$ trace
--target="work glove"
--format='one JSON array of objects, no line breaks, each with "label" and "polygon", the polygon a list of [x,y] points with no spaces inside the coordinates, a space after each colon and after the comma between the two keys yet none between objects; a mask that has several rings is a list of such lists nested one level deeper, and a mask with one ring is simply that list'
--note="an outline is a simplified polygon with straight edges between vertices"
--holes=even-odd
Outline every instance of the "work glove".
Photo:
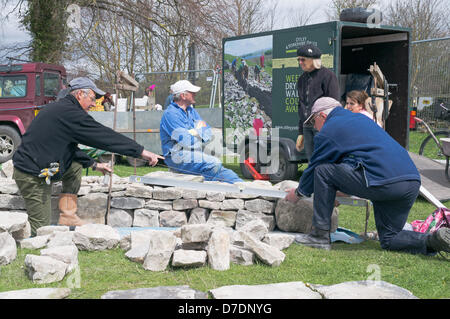
[{"label": "work glove", "polygon": [[198,137],[199,135],[196,129],[191,129],[187,131],[189,132],[189,134],[195,137]]},{"label": "work glove", "polygon": [[297,151],[301,152],[303,150],[304,146],[304,139],[303,135],[298,135],[298,137],[296,143],[296,147]]}]

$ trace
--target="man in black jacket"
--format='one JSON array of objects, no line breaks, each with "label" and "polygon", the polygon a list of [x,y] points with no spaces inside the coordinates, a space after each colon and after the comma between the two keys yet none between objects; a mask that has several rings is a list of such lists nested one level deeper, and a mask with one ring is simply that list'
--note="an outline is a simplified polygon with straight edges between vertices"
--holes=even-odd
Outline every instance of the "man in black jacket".
[{"label": "man in black jacket", "polygon": [[87,112],[90,108],[95,106],[96,99],[105,94],[89,78],[76,78],[70,82],[70,93],[59,101],[48,105],[43,108],[32,122],[24,136],[20,145],[13,157],[14,169],[13,176],[24,198],[33,236],[38,228],[50,224],[51,210],[51,181],[62,180],[62,193],[59,200],[60,216],[58,224],[72,226],[79,226],[85,224],[76,214],[76,201],[81,182],[82,168],[90,167],[103,173],[111,172],[111,168],[105,163],[97,163],[77,147],[81,144],[136,158],[141,157],[149,161],[150,165],[154,166],[162,157],[146,150],[134,141],[95,121]]},{"label": "man in black jacket", "polygon": [[300,47],[297,51],[299,65],[304,72],[299,78],[297,85],[299,98],[298,112],[299,116],[299,134],[297,140],[296,147],[299,152],[305,149],[306,155],[309,162],[314,149],[313,138],[317,132],[310,124],[304,124],[305,120],[310,116],[312,106],[317,99],[321,97],[331,97],[339,101],[340,99],[340,94],[338,82],[336,75],[330,70],[321,66],[321,50],[312,44],[308,44]]}]

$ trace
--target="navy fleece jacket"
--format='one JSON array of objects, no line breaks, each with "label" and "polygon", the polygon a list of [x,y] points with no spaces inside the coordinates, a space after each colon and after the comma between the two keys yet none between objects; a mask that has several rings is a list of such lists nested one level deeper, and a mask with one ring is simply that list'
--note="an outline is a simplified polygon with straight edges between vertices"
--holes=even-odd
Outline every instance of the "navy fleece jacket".
[{"label": "navy fleece jacket", "polygon": [[336,107],[328,116],[321,130],[314,138],[314,151],[309,165],[301,177],[298,192],[309,197],[314,191],[314,170],[318,165],[326,163],[346,163],[355,168],[362,166],[364,170],[367,187],[383,185],[406,180],[415,180],[420,181],[420,175],[417,169],[406,150],[373,121],[366,116],[358,113],[353,113],[341,107]]}]

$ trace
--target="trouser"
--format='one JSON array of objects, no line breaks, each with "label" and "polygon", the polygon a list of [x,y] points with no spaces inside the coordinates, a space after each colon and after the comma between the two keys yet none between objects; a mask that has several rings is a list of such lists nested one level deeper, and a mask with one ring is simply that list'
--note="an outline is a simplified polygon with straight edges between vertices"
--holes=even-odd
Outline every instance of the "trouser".
[{"label": "trouser", "polygon": [[304,148],[308,162],[309,162],[312,156],[314,149],[314,144],[313,140],[318,131],[313,127],[305,126],[303,128]]},{"label": "trouser", "polygon": [[371,200],[373,205],[375,222],[380,241],[381,248],[389,250],[403,251],[415,254],[419,253],[429,255],[436,253],[427,249],[426,240],[429,235],[412,231],[403,230],[410,210],[418,195],[421,182],[415,180],[403,181],[380,186],[367,187],[364,174],[364,170],[362,166],[355,168],[347,164],[341,164],[323,164],[316,167],[314,174],[314,203],[313,226],[323,230],[330,230],[331,218],[337,191]]},{"label": "trouser", "polygon": [[181,173],[204,176],[206,181],[217,181],[231,183],[241,182],[243,181],[236,173],[229,169],[223,167],[222,163],[216,157],[208,155],[199,151],[180,151],[165,157],[165,162],[169,168]]},{"label": "trouser", "polygon": [[[52,186],[47,184],[44,178],[40,178],[23,172],[16,168],[14,168],[13,177],[25,202],[25,206],[27,211],[28,217],[31,227],[32,236],[36,236],[36,230],[41,227],[50,225],[51,217],[51,198]],[[80,188],[83,168],[82,165],[77,162],[73,162],[69,169],[64,173],[61,179],[62,183],[62,193],[77,194]],[[52,180],[52,182],[59,181],[59,180]]]}]

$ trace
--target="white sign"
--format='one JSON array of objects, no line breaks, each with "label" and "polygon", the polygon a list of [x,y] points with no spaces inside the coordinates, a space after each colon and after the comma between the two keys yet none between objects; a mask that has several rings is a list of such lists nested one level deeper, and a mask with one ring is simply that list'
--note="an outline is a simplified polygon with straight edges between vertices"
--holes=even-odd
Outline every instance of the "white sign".
[{"label": "white sign", "polygon": [[433,104],[433,98],[431,97],[419,97],[418,105],[418,109],[419,111],[423,109],[425,107],[429,106]]}]

